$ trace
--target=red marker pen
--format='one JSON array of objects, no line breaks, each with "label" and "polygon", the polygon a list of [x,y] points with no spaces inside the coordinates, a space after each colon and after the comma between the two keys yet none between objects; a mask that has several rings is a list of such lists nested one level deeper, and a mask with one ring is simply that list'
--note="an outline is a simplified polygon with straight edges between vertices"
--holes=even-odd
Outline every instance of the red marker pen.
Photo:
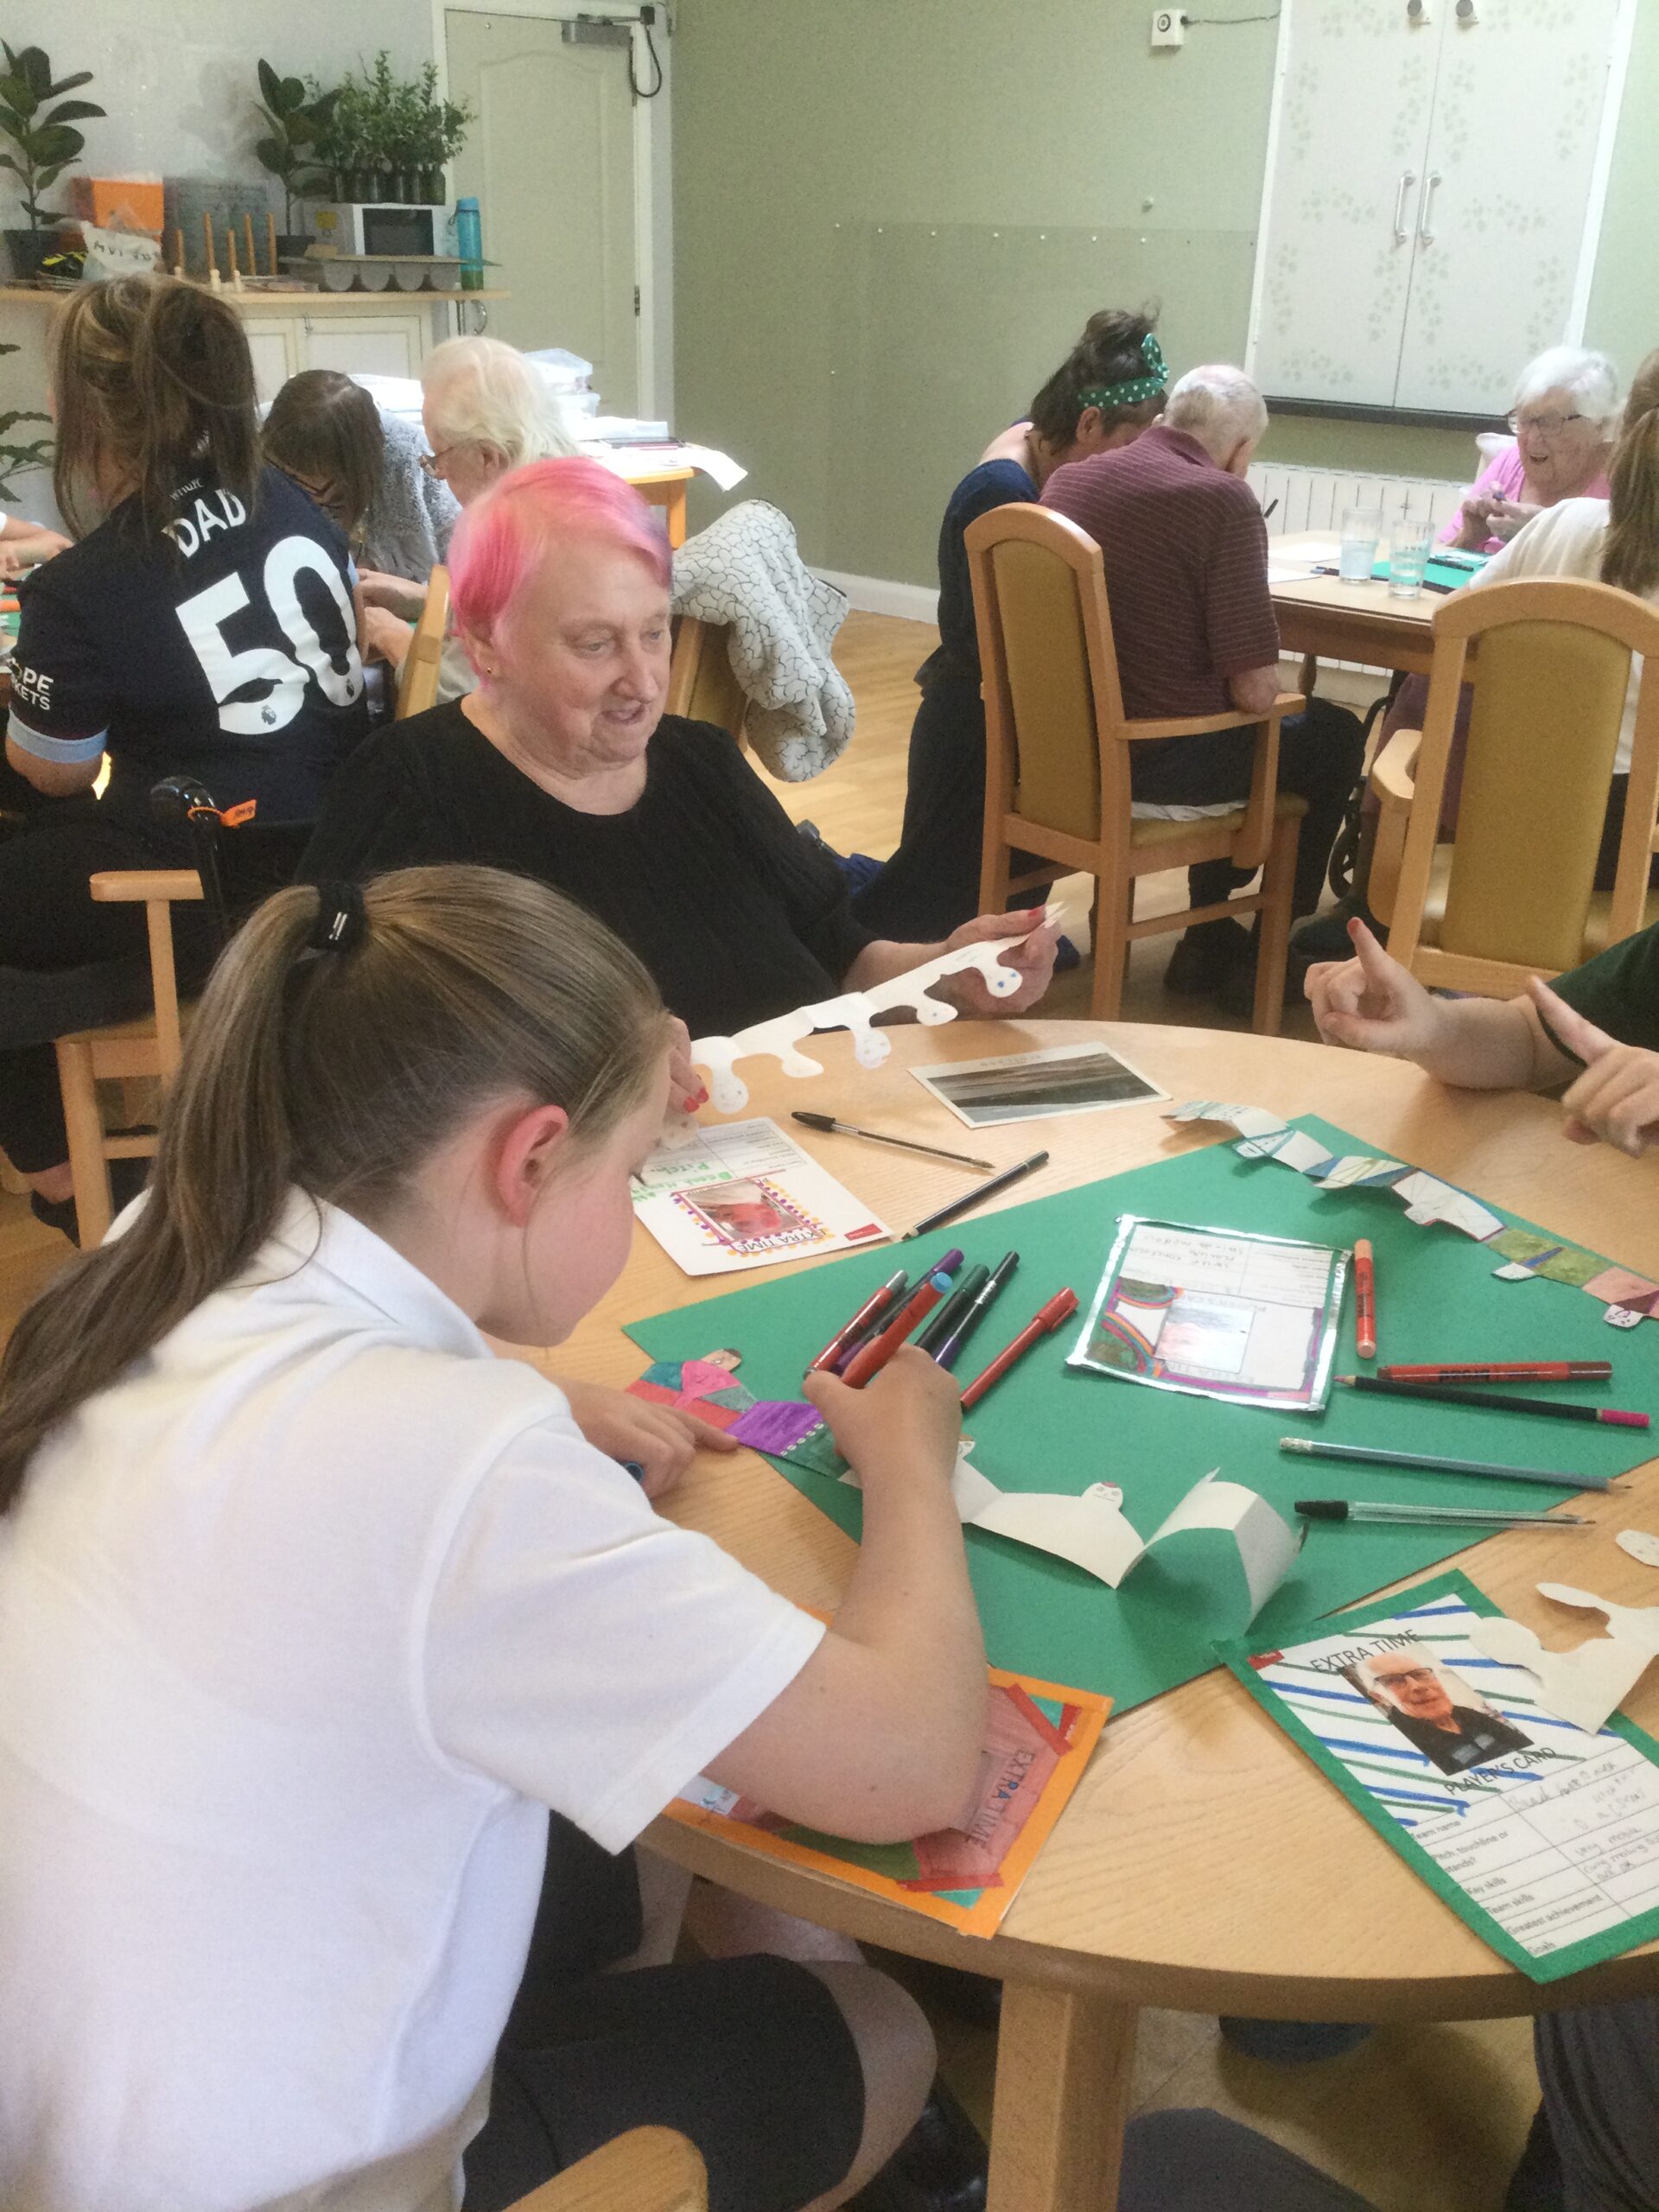
[{"label": "red marker pen", "polygon": [[1354,1249],[1354,1276],[1356,1303],[1355,1339],[1357,1356],[1363,1360],[1375,1359],[1377,1350],[1374,1255],[1370,1239],[1357,1239]]},{"label": "red marker pen", "polygon": [[1077,1295],[1068,1287],[1052,1297],[1027,1326],[963,1391],[962,1402],[964,1412],[978,1402],[1040,1338],[1054,1330],[1078,1308]]},{"label": "red marker pen", "polygon": [[[943,1264],[930,1274],[893,1319],[860,1351],[845,1370],[841,1379],[850,1388],[860,1388],[884,1367],[918,1323],[952,1287],[952,1273]],[[963,1255],[954,1254],[955,1263],[959,1267]]]}]

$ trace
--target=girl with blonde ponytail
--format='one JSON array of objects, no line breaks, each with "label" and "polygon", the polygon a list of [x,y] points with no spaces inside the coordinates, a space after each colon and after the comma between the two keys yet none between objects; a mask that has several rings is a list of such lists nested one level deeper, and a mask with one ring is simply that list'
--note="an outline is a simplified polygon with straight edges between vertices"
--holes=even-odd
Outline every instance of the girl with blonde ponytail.
[{"label": "girl with blonde ponytail", "polygon": [[659,1518],[642,1484],[604,1450],[606,1393],[564,1389],[486,1341],[560,1342],[620,1272],[633,1230],[629,1176],[650,1151],[667,1098],[669,1025],[646,971],[606,928],[549,888],[482,868],[435,868],[282,893],[254,915],[213,974],[165,1111],[155,1180],[111,1242],[76,1260],[23,1316],[0,1370],[0,2202],[40,2212],[130,2212],[164,2202],[216,2212],[492,2212],[625,2127],[660,2120],[690,2133],[709,2163],[713,2204],[760,2212],[840,2203],[881,2164],[916,2119],[933,2071],[931,2042],[911,2001],[865,1967],[753,1957],[598,1976],[641,1936],[630,1841],[698,1773],[806,1824],[889,1842],[949,1823],[971,1789],[983,1724],[984,1659],[949,1485],[958,1423],[956,1389],[921,1353],[905,1353],[863,1393],[819,1376],[808,1387],[864,1483],[864,1540],[836,1623],[827,1631],[705,1539]]}]

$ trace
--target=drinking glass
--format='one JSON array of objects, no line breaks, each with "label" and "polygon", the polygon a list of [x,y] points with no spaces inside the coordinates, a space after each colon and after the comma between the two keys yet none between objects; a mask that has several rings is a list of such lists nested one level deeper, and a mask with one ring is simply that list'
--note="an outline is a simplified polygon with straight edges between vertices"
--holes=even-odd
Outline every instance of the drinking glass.
[{"label": "drinking glass", "polygon": [[1402,520],[1393,526],[1390,536],[1389,593],[1392,597],[1410,598],[1421,595],[1425,569],[1433,538],[1433,523]]},{"label": "drinking glass", "polygon": [[1355,508],[1344,512],[1341,531],[1338,572],[1341,582],[1370,582],[1382,528],[1382,517],[1379,510]]}]

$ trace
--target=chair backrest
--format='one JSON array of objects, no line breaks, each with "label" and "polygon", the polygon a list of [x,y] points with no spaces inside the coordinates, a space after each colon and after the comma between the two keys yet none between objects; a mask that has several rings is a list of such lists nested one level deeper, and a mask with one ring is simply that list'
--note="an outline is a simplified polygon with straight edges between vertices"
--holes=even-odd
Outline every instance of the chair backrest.
[{"label": "chair backrest", "polygon": [[[1634,653],[1649,667],[1659,643],[1659,612],[1632,595],[1601,584],[1567,578],[1502,582],[1457,596],[1436,613],[1430,691],[1390,935],[1390,950],[1428,979],[1503,992],[1516,987],[1513,971],[1559,971],[1580,963]],[[1614,940],[1641,926],[1659,781],[1659,684],[1645,684],[1639,697],[1623,843],[1611,905]],[[1418,957],[1421,923],[1455,721],[1471,642],[1478,640],[1468,736],[1446,908],[1435,954]],[[1473,972],[1451,974],[1448,962],[1494,963],[1484,984]]]},{"label": "chair backrest", "polygon": [[447,568],[440,564],[430,570],[423,607],[398,677],[395,719],[400,721],[425,711],[435,703],[449,608],[449,578]]},{"label": "chair backrest", "polygon": [[710,722],[728,731],[741,746],[749,702],[733,671],[728,650],[730,626],[683,615],[677,620],[664,711],[689,719]]},{"label": "chair backrest", "polygon": [[1119,734],[1124,720],[1100,547],[1071,520],[1035,505],[1013,502],[977,518],[964,532],[981,659],[988,741],[988,804],[1077,839],[1097,840],[1103,821],[1128,820],[1129,794],[1128,751]]}]

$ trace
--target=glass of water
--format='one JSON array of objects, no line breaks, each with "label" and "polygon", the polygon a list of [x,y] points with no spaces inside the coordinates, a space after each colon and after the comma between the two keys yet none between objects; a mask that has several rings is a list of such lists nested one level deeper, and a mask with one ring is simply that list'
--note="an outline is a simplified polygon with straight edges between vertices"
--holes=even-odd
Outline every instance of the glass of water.
[{"label": "glass of water", "polygon": [[1394,525],[1390,535],[1389,591],[1391,597],[1409,598],[1420,595],[1429,551],[1433,541],[1433,523],[1402,520]]},{"label": "glass of water", "polygon": [[1376,509],[1353,508],[1344,512],[1341,531],[1338,574],[1341,581],[1357,582],[1370,581],[1382,529],[1382,515]]}]

